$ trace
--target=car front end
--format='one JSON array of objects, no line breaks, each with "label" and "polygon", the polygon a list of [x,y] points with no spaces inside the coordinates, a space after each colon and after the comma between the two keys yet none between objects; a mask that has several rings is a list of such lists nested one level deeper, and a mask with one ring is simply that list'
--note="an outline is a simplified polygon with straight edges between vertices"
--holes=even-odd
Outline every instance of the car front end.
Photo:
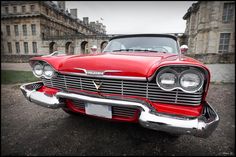
[{"label": "car front end", "polygon": [[[115,54],[111,53],[106,53],[94,55],[81,56],[51,57],[36,57],[31,59],[30,62],[33,72],[36,77],[41,78],[42,81],[24,84],[20,87],[27,100],[44,107],[55,109],[61,108],[65,111],[71,113],[79,113],[91,116],[96,117],[119,121],[139,123],[142,126],[147,128],[181,135],[186,134],[205,138],[209,137],[216,128],[219,122],[219,117],[213,108],[206,100],[210,79],[210,72],[204,65],[190,58],[184,57],[180,59],[178,54],[171,54],[162,52],[162,51],[171,49],[167,46],[158,50],[162,53],[157,53],[152,50],[147,50],[151,52],[146,55],[147,51],[143,49],[130,51],[126,49]],[[160,36],[163,37],[177,39],[169,36]]]}]

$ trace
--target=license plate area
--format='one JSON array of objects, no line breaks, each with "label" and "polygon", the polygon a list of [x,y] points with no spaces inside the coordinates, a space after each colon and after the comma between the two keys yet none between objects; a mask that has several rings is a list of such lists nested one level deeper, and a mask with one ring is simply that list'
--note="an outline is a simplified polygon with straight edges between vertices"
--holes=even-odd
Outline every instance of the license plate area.
[{"label": "license plate area", "polygon": [[100,117],[109,118],[111,119],[112,117],[112,110],[111,106],[98,104],[88,103],[86,103],[85,106],[85,113],[89,115],[92,115]]}]

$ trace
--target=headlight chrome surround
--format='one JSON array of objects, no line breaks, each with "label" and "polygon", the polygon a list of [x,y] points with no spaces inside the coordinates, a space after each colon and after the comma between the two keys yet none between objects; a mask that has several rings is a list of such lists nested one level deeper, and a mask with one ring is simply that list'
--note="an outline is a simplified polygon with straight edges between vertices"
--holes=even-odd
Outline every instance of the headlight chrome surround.
[{"label": "headlight chrome surround", "polygon": [[50,79],[54,76],[55,72],[53,68],[48,64],[44,64],[43,69],[43,76],[48,79]]},{"label": "headlight chrome surround", "polygon": [[[191,93],[193,93],[201,89],[203,85],[204,81],[204,79],[203,74],[199,71],[195,69],[188,69],[190,70],[183,71],[180,75],[179,80],[179,84],[183,91]],[[184,79],[191,79],[187,82],[189,82],[189,84],[194,83],[194,78],[195,80],[198,79],[199,81],[199,82],[196,86],[196,87],[191,90],[187,88],[190,88],[188,87],[184,87],[183,82],[184,77],[188,77]],[[191,75],[192,73],[192,77]]]},{"label": "headlight chrome surround", "polygon": [[[32,70],[34,75],[39,78],[40,77],[43,75],[43,65],[40,63],[39,62],[35,63],[32,67]],[[41,70],[41,74],[39,73],[38,75],[38,71],[37,73],[35,69],[37,68],[38,69],[36,70]],[[40,68],[41,68],[42,69],[40,69]]]},{"label": "headlight chrome surround", "polygon": [[[32,71],[34,75],[38,78],[45,77],[47,79],[51,79],[54,75],[55,77],[56,72],[52,66],[45,62],[41,61],[36,61],[32,66]],[[35,68],[36,68],[40,69],[41,67],[41,72],[40,74],[36,72]]]},{"label": "headlight chrome surround", "polygon": [[178,84],[178,77],[177,73],[173,70],[169,68],[168,68],[166,69],[165,69],[159,72],[156,77],[156,82],[159,87],[164,90],[169,91],[170,91],[176,88]]},{"label": "headlight chrome surround", "polygon": [[[204,74],[199,70],[197,68],[191,67],[188,69],[180,71],[178,70],[173,69],[170,67],[165,67],[165,68],[159,71],[156,76],[156,82],[160,89],[167,91],[171,91],[176,89],[180,89],[185,92],[188,93],[194,93],[198,91],[203,87],[204,81]],[[198,85],[193,89],[190,90],[189,88],[185,87],[184,88],[183,82],[180,81],[189,74],[192,74],[198,77],[199,81]],[[171,73],[174,76],[176,76],[175,81],[172,87],[168,87],[164,86],[163,85],[161,82],[161,76],[167,74],[167,73]],[[190,79],[189,85],[192,83],[190,83],[194,78],[192,80]],[[168,83],[168,81],[165,82]],[[169,82],[170,84],[170,81]]]}]

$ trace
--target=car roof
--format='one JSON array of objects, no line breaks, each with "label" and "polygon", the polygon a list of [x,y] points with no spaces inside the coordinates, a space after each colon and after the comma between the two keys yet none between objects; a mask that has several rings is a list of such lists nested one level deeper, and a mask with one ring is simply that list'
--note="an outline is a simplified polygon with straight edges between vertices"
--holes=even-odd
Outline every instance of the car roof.
[{"label": "car roof", "polygon": [[111,40],[119,38],[135,37],[168,37],[173,39],[177,41],[177,37],[173,35],[167,34],[130,34],[126,35],[121,35],[115,36],[109,39]]}]

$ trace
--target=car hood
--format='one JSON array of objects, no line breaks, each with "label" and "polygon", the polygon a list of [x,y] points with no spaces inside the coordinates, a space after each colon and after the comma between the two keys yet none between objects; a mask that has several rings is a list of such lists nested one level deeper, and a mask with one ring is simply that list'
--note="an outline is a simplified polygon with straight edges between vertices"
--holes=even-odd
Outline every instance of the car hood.
[{"label": "car hood", "polygon": [[[80,55],[53,57],[36,57],[30,60],[43,60],[47,62],[54,67],[57,71],[61,72],[82,73],[86,71],[96,71],[103,72],[105,71],[104,75],[109,75],[133,77],[150,77],[156,70],[160,65],[167,64],[178,64],[176,61],[178,57],[176,54],[154,53],[140,52],[135,53],[118,53],[112,54],[112,53],[84,55]],[[193,60],[184,58],[179,64],[183,63],[188,64],[192,64]]]}]

